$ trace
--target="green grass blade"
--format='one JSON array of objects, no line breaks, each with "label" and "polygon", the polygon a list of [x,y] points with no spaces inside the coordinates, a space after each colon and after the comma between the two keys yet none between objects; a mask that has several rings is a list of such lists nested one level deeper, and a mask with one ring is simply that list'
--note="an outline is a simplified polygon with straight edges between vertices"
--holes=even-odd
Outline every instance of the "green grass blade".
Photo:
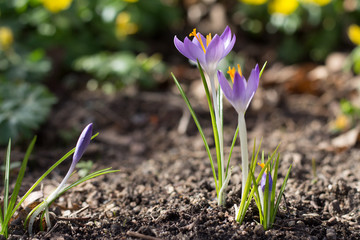
[{"label": "green grass blade", "polygon": [[[276,186],[278,174],[278,170],[279,164],[280,154],[278,154],[276,159],[275,164],[273,176],[273,186]],[[273,187],[271,194],[271,206],[274,206],[276,194],[276,187]],[[273,208],[271,211],[273,212]]]},{"label": "green grass blade", "polygon": [[3,220],[3,216],[1,208],[0,209],[0,223],[1,231],[2,231],[4,227]]},{"label": "green grass blade", "polygon": [[14,209],[13,210],[13,215],[18,208],[19,208],[22,203],[28,196],[38,185],[47,175],[51,172],[60,164],[70,156],[74,153],[75,149],[74,147],[72,150],[71,150],[67,153],[54,164],[39,178],[25,194],[21,199]]},{"label": "green grass blade", "polygon": [[267,64],[267,61],[266,61],[263,66],[259,74],[259,79],[261,77],[264,70]]},{"label": "green grass blade", "polygon": [[103,169],[90,174],[78,180],[70,185],[66,187],[61,191],[59,193],[57,196],[53,201],[49,202],[44,201],[35,207],[27,216],[24,223],[24,226],[26,226],[28,222],[30,217],[37,209],[45,204],[47,204],[47,206],[50,206],[57,198],[70,189],[88,180],[96,177],[102,175],[110,173],[118,172],[121,170],[111,170],[111,168],[105,168],[107,169]]},{"label": "green grass blade", "polygon": [[[245,216],[245,214],[247,210],[251,200],[254,193],[254,189],[251,190],[251,191],[249,196],[249,192],[251,187],[252,178],[250,177],[248,177],[246,183],[243,197],[241,200],[241,202],[239,208],[241,212],[238,216],[238,219],[235,221],[237,221],[241,224]],[[257,156],[252,156],[251,166],[252,165],[253,165]],[[266,168],[262,169],[259,176],[262,175],[265,170],[265,169]],[[268,165],[270,162],[270,160],[268,160],[265,166],[269,166]],[[257,182],[260,181],[261,177],[258,177]]]},{"label": "green grass blade", "polygon": [[273,213],[271,215],[271,224],[274,223],[275,217],[277,213],[278,208],[281,201],[282,196],[286,186],[287,182],[292,166],[291,164],[284,179],[284,181],[282,185],[281,189],[278,195],[275,207],[274,208]]},{"label": "green grass blade", "polygon": [[[245,216],[246,210],[247,210],[250,203],[253,195],[254,193],[254,189],[251,190],[250,195],[249,194],[251,184],[252,180],[249,176],[246,182],[244,194],[240,204],[239,209],[240,214],[237,215],[237,217],[236,221],[240,223],[241,224]],[[258,154],[260,150],[261,142],[260,143],[256,155],[255,152],[256,140],[254,140],[253,154],[252,154],[250,166],[250,173],[251,171],[253,172],[255,168],[258,155]]]},{"label": "green grass blade", "polygon": [[4,213],[4,219],[7,214],[8,208],[9,189],[9,181],[10,165],[10,161],[11,143],[11,139],[9,139],[6,156],[5,162],[5,166],[4,183],[4,203],[3,201],[4,207],[3,205],[4,209],[3,211]]},{"label": "green grass blade", "polygon": [[57,197],[61,196],[64,193],[70,189],[86,181],[99,176],[106,174],[117,172],[121,171],[119,170],[111,170],[111,168],[107,168],[105,169],[99,170],[88,175],[83,177],[70,185],[66,187],[61,191],[59,193]]},{"label": "green grass blade", "polygon": [[16,202],[21,185],[23,178],[24,177],[28,161],[29,158],[33,149],[37,138],[35,136],[28,147],[21,165],[16,182],[11,198],[9,203],[7,215],[5,217],[5,223],[8,223],[10,220],[12,216],[11,214]]},{"label": "green grass blade", "polygon": [[175,83],[178,88],[180,93],[184,100],[191,114],[196,125],[204,143],[206,151],[208,155],[210,162],[215,182],[216,191],[218,194],[219,188],[217,183],[217,179],[212,156],[205,136],[199,121],[198,120],[196,115],[189,101],[182,88],[180,84],[177,80],[173,73],[171,73],[172,76]]},{"label": "green grass blade", "polygon": [[247,203],[249,192],[251,184],[251,178],[248,177],[246,182],[245,185],[244,193],[242,198],[240,204],[239,208],[240,214],[238,214],[238,218],[237,221],[241,224],[245,216],[247,209],[245,206],[248,205],[245,203]]},{"label": "green grass blade", "polygon": [[27,216],[24,222],[24,226],[25,228],[28,223],[29,219],[34,212],[39,208],[43,206],[43,205],[47,203],[43,201],[30,211],[30,212]]},{"label": "green grass blade", "polygon": [[[21,199],[14,209],[13,210],[11,215],[13,215],[17,209],[18,209],[28,196],[38,185],[47,175],[51,172],[60,164],[64,161],[75,152],[75,148],[73,148],[48,169],[32,186]],[[99,133],[94,134],[91,139],[94,139]]]},{"label": "green grass blade", "polygon": [[4,232],[5,227],[4,225],[4,221],[5,215],[4,217],[1,209],[1,206],[0,208],[0,228],[1,226],[0,234],[3,234]]},{"label": "green grass blade", "polygon": [[[262,143],[262,138],[261,138],[258,148],[257,153],[256,151],[255,158],[254,156],[252,160],[251,165],[252,171],[255,172],[256,164],[257,166],[257,161],[261,147]],[[254,155],[255,151],[256,139],[254,139],[253,153],[253,157]]]},{"label": "green grass blade", "polygon": [[255,200],[255,202],[258,208],[259,213],[260,223],[263,224],[263,214],[259,195],[258,186],[258,185],[255,178],[254,173],[253,171],[250,171],[250,173],[253,183],[253,187],[252,192],[255,192],[254,198]]},{"label": "green grass blade", "polygon": [[228,171],[230,162],[232,155],[233,149],[235,145],[239,130],[239,126],[237,126],[237,128],[235,132],[231,146],[230,151],[228,158],[226,169],[225,176],[229,175],[228,174]]},{"label": "green grass blade", "polygon": [[200,61],[197,61],[198,67],[201,77],[204,88],[206,95],[208,103],[211,119],[213,129],[214,139],[216,151],[217,160],[218,176],[218,187],[217,194],[218,194],[223,184],[223,179],[224,181],[222,174],[222,167],[223,169],[222,163],[220,145],[219,134],[219,130],[216,123],[216,118],[214,112],[214,108],[212,102],[210,93],[206,79],[203,71],[199,62]]}]

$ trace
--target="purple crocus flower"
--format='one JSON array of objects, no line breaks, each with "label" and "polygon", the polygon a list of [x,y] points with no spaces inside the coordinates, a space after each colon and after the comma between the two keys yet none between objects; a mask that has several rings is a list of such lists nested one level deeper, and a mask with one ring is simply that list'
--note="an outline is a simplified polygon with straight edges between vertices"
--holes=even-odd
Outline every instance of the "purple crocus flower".
[{"label": "purple crocus flower", "polygon": [[[56,198],[57,198],[59,193],[65,188],[65,185],[67,181],[71,175],[74,170],[76,165],[82,156],[90,142],[92,134],[93,124],[91,123],[85,127],[80,136],[77,142],[71,165],[67,173],[62,181],[59,185],[44,201],[38,209],[34,212],[30,218],[28,227],[30,235],[32,235],[32,228],[35,218],[42,212],[46,209],[48,209],[48,205]],[[50,229],[51,225],[49,218],[49,215],[47,210],[45,213],[45,217],[48,228]]]},{"label": "purple crocus flower", "polygon": [[[260,186],[263,192],[265,192],[265,188],[266,184],[267,173],[265,172],[262,177],[261,179]],[[272,187],[273,183],[271,175],[269,175],[269,192],[273,191],[272,190]]]},{"label": "purple crocus flower", "polygon": [[[262,192],[265,192],[265,189],[267,177],[267,171],[266,169],[262,176],[261,180],[260,185]],[[273,191],[272,190],[273,181],[272,178],[271,173],[269,176],[269,192]],[[265,165],[264,163],[263,163],[259,164],[257,165],[260,165],[263,169]]]},{"label": "purple crocus flower", "polygon": [[248,107],[258,87],[259,83],[259,68],[257,64],[251,72],[248,82],[246,80],[242,75],[241,70],[238,64],[238,72],[235,71],[235,68],[229,68],[228,72],[233,82],[233,86],[231,87],[227,79],[226,79],[221,71],[218,71],[218,79],[221,87],[224,94],[228,100],[233,106],[238,113],[239,114],[244,114]]},{"label": "purple crocus flower", "polygon": [[93,124],[91,123],[87,125],[82,132],[77,142],[75,152],[73,156],[73,162],[75,162],[75,164],[79,161],[86,149],[90,142],[92,134],[93,126]]},{"label": "purple crocus flower", "polygon": [[205,72],[209,75],[214,75],[218,64],[232,49],[235,43],[236,37],[231,33],[231,29],[227,26],[221,36],[215,35],[212,39],[211,34],[207,34],[206,38],[201,34],[196,32],[196,28],[188,35],[194,38],[191,40],[186,36],[183,42],[178,39],[176,35],[174,38],[174,43],[179,52],[191,60],[195,62],[199,60],[200,63]]},{"label": "purple crocus flower", "polygon": [[61,190],[74,170],[76,165],[82,156],[90,142],[92,134],[93,127],[93,123],[89,123],[84,129],[78,139],[76,146],[75,151],[73,155],[73,159],[69,169],[66,175],[63,180],[58,187],[59,190]]}]

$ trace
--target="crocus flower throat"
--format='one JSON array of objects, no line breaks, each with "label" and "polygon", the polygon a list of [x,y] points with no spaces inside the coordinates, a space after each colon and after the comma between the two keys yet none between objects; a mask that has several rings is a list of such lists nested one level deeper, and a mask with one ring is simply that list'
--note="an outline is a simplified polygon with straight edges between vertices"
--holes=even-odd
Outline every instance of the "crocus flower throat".
[{"label": "crocus flower throat", "polygon": [[216,72],[218,64],[232,49],[235,43],[236,38],[234,34],[231,33],[231,29],[227,26],[224,31],[220,36],[216,33],[213,37],[212,34],[208,34],[205,36],[195,30],[197,29],[195,27],[188,37],[184,37],[184,41],[180,41],[175,35],[174,39],[174,43],[179,52],[192,61],[196,63],[198,60],[206,74],[210,77],[210,82],[214,81],[214,76]]},{"label": "crocus flower throat", "polygon": [[[236,71],[234,66],[232,69],[229,65],[229,70],[227,72],[230,76],[233,83],[234,83],[234,79]],[[242,73],[240,65],[238,63],[237,68],[238,66],[238,72],[240,76],[241,77],[242,77]]]},{"label": "crocus flower throat", "polygon": [[201,36],[199,32],[199,36],[197,32],[196,33],[196,28],[195,28],[192,30],[194,31],[189,34],[189,37],[193,37],[192,36],[196,38],[200,44],[204,52],[205,53],[206,53],[206,49],[210,43],[212,39],[211,33],[209,33],[206,37],[206,47],[205,47],[201,38]]}]

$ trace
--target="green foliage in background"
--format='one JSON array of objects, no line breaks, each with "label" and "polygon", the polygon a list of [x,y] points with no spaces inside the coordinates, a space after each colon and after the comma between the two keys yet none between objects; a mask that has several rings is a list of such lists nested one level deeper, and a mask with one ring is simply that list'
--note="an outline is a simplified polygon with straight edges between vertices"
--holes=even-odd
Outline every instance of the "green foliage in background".
[{"label": "green foliage in background", "polygon": [[[117,53],[101,52],[97,54],[82,57],[76,60],[74,66],[76,70],[88,72],[94,76],[97,81],[109,83],[106,86],[116,89],[123,87],[125,85],[133,84],[138,82],[143,88],[152,88],[157,83],[153,80],[161,80],[166,71],[166,65],[161,61],[161,57],[159,54],[155,54],[149,57],[142,53],[136,56],[132,53],[123,51]],[[91,80],[88,85],[90,89],[97,88],[98,84]]]},{"label": "green foliage in background", "polygon": [[324,61],[328,54],[336,50],[344,50],[351,47],[350,42],[345,33],[350,24],[360,21],[360,2],[356,0],[250,0],[239,0],[238,7],[234,13],[235,22],[246,32],[255,39],[261,40],[275,40],[279,58],[286,63],[294,63],[310,59],[314,61]]},{"label": "green foliage in background", "polygon": [[[51,86],[70,86],[68,81],[85,72],[89,77],[91,89],[101,88],[113,92],[129,84],[138,84],[143,87],[150,88],[155,86],[160,76],[164,75],[166,68],[161,55],[157,53],[154,44],[169,32],[172,26],[180,20],[180,12],[176,6],[176,1],[153,0],[149,1],[125,0],[103,0],[99,1],[85,0],[20,0],[10,1],[0,0],[0,82],[1,86],[0,104],[0,127],[1,135],[0,144],[5,143],[9,137],[13,139],[30,136],[31,131],[36,130],[46,119],[55,99],[46,89],[47,81],[51,81]],[[11,94],[4,89],[12,89]],[[141,54],[150,51],[151,55]]]},{"label": "green foliage in background", "polygon": [[0,91],[0,144],[6,144],[9,138],[12,137],[17,138],[21,136],[22,137],[30,138],[33,130],[37,129],[44,120],[50,111],[52,105],[55,101],[55,99],[43,86],[27,83],[21,83],[17,84],[11,83],[4,83],[0,81],[1,86]]}]

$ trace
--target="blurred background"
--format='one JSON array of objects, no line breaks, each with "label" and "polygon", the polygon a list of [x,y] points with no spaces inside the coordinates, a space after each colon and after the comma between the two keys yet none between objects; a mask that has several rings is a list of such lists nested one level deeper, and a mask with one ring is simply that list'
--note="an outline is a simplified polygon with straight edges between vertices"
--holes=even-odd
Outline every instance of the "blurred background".
[{"label": "blurred background", "polygon": [[[6,144],[9,138],[20,141],[32,137],[51,116],[52,112],[61,101],[80,91],[100,91],[107,95],[118,93],[129,87],[149,91],[162,91],[168,89],[173,83],[169,73],[173,71],[180,78],[186,78],[183,66],[189,66],[187,59],[177,52],[173,44],[174,34],[181,40],[195,28],[203,34],[212,33],[221,34],[226,25],[230,26],[237,38],[234,50],[226,59],[223,65],[228,66],[236,63],[247,64],[245,68],[252,68],[257,61],[261,65],[268,60],[268,82],[275,82],[288,77],[275,75],[276,69],[287,69],[286,66],[300,66],[303,71],[315,70],[318,77],[323,73],[317,66],[327,66],[325,79],[335,71],[354,76],[360,72],[360,20],[360,0],[169,0],[16,0],[10,1],[0,0],[0,144]],[[360,115],[360,111],[355,102],[343,98],[339,104],[342,110],[335,122],[338,129],[348,128],[348,121]],[[301,84],[294,91],[314,92],[314,88]]]}]

